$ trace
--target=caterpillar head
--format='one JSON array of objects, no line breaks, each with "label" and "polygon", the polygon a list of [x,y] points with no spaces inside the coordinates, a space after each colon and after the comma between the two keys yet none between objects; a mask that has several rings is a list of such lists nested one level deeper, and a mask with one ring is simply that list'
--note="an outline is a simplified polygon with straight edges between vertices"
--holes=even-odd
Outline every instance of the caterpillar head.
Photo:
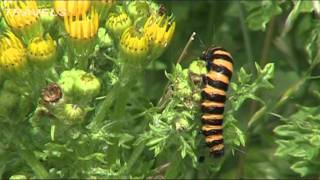
[{"label": "caterpillar head", "polygon": [[207,61],[207,62],[212,60],[213,59],[213,55],[215,51],[220,50],[225,50],[221,47],[217,46],[213,46],[207,49],[208,50],[203,51],[201,56],[200,57],[201,60]]}]

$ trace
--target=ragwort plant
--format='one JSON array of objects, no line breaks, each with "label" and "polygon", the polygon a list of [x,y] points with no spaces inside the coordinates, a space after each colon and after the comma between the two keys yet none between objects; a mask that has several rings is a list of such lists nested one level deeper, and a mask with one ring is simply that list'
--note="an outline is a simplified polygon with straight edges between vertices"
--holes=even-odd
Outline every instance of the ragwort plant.
[{"label": "ragwort plant", "polygon": [[[286,167],[301,175],[319,175],[319,134],[319,111],[317,106],[304,99],[305,93],[312,92],[316,98],[320,98],[315,81],[318,77],[314,73],[319,63],[319,3],[311,1],[271,1],[214,3],[209,9],[208,28],[201,29],[192,35],[181,54],[175,50],[175,55],[169,55],[169,63],[165,63],[166,52],[175,46],[183,48],[185,37],[182,30],[193,18],[185,19],[187,13],[201,6],[186,6],[180,9],[168,2],[168,6],[172,5],[172,13],[164,6],[152,1],[61,1],[4,1],[0,2],[0,128],[0,177],[13,179],[56,178],[143,178],[151,179],[176,178],[265,178],[296,177]],[[209,38],[207,44],[218,43],[228,47],[235,61],[235,71],[229,88],[223,128],[226,152],[222,158],[213,160],[201,134],[200,107],[202,82],[201,77],[207,73],[205,62],[197,58],[205,48],[193,51],[191,43],[201,47],[202,33],[207,34],[215,34]],[[261,58],[255,58],[253,42],[260,43],[259,39],[250,38],[253,32],[266,31]],[[289,65],[295,75],[291,86],[285,81],[282,86],[280,70]],[[288,62],[267,61],[268,53],[282,56]],[[303,51],[306,66],[300,67],[295,51]],[[286,20],[280,31],[275,30],[275,22],[279,16]],[[296,35],[307,34],[296,42]],[[271,52],[273,42],[276,50]],[[195,19],[195,24],[204,22]],[[168,80],[166,85],[159,81]],[[166,64],[173,65],[170,70]],[[216,36],[221,33],[230,35]],[[152,77],[159,71],[157,78]],[[224,17],[219,20],[217,14]],[[276,32],[278,37],[272,39]],[[242,42],[236,42],[240,37]]]}]

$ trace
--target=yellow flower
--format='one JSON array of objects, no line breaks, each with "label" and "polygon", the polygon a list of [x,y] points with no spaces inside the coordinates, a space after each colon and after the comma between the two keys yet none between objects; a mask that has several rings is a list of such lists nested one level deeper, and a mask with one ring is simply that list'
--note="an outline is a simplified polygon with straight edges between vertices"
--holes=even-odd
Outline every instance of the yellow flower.
[{"label": "yellow flower", "polygon": [[106,22],[106,28],[110,30],[113,35],[118,38],[120,38],[122,34],[126,29],[132,25],[132,22],[129,16],[124,12],[118,14],[114,13],[110,13],[110,14],[107,21]]},{"label": "yellow flower", "polygon": [[56,55],[56,47],[57,47],[56,43],[51,37],[48,33],[44,38],[42,37],[36,37],[31,40],[28,46],[28,56],[31,62],[32,62],[37,65],[40,65],[40,67],[45,67],[45,68],[51,65],[55,59]]},{"label": "yellow flower", "polygon": [[85,12],[74,17],[72,16],[65,16],[64,20],[65,26],[65,28],[70,37],[74,39],[83,40],[91,39],[92,38],[97,34],[99,26],[99,19],[98,15],[96,11],[92,10],[89,18]]},{"label": "yellow flower", "polygon": [[41,23],[39,21],[39,12],[36,1],[32,0],[24,1],[10,1],[6,0],[1,2],[1,7],[3,16],[8,25],[10,26],[15,33],[17,33],[25,38],[26,42],[30,39],[30,37],[37,35],[40,35],[42,31],[41,27]]},{"label": "yellow flower", "polygon": [[97,38],[97,34],[99,26],[99,18],[98,13],[94,10],[92,9],[88,16],[86,12],[80,15],[75,16],[65,16],[64,19],[65,29],[69,36],[69,39],[68,39],[71,44],[70,50],[75,52],[76,55],[80,57],[80,55],[84,57],[88,55],[94,50],[95,44]]},{"label": "yellow flower", "polygon": [[89,10],[91,6],[91,2],[88,0],[54,0],[54,8],[57,14],[61,16],[80,16],[80,15],[85,13]]},{"label": "yellow flower", "polygon": [[39,16],[39,14],[36,1],[3,1],[1,4],[1,8],[3,12],[4,17],[7,23],[10,27],[19,29],[29,25],[33,24],[38,20]]},{"label": "yellow flower", "polygon": [[161,16],[154,14],[149,17],[144,26],[144,33],[146,37],[148,37],[149,42],[152,48],[152,52],[151,53],[154,58],[156,58],[160,55],[171,40],[175,30],[175,26],[176,26],[175,22],[171,22],[171,18],[164,15]]},{"label": "yellow flower", "polygon": [[26,52],[21,41],[11,32],[7,32],[0,40],[0,65],[1,71],[4,71],[8,73],[15,73],[21,71],[25,66],[27,62],[26,56]]},{"label": "yellow flower", "polygon": [[120,42],[120,50],[123,57],[127,60],[131,61],[138,62],[145,59],[147,56],[148,51],[149,49],[148,45],[148,41],[146,37],[135,29],[135,27],[130,27],[122,34]]}]

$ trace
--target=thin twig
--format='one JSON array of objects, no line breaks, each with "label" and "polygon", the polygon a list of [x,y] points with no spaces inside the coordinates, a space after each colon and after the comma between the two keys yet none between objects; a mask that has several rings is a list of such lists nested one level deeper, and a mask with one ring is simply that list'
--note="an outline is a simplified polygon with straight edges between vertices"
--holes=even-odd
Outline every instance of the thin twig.
[{"label": "thin twig", "polygon": [[192,42],[195,38],[196,33],[194,32],[193,32],[190,37],[181,54],[178,59],[176,64],[178,64],[182,61],[185,56],[186,54],[187,56],[187,51]]},{"label": "thin twig", "polygon": [[[195,39],[196,32],[193,32],[190,37],[182,52],[177,61],[176,64],[179,64],[183,59],[187,53],[188,49],[191,44]],[[168,90],[171,83],[169,82],[171,81],[168,81],[164,89],[165,89],[165,90],[159,101],[157,105],[160,106],[162,106],[170,96],[170,94],[168,94],[172,91]]]},{"label": "thin twig", "polygon": [[263,49],[262,47],[261,60],[261,64],[259,65],[263,66],[267,63],[266,62],[268,54],[270,47],[271,42],[274,28],[275,21],[273,18],[270,22],[267,32],[264,42]]}]

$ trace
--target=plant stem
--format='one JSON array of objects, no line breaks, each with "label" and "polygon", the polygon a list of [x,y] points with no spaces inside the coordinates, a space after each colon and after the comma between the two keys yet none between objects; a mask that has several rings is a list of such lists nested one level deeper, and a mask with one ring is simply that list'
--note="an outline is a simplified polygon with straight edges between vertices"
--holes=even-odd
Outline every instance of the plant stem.
[{"label": "plant stem", "polygon": [[[249,34],[247,28],[245,24],[244,14],[242,5],[240,1],[238,1],[238,5],[240,12],[240,17],[239,15],[240,20],[241,28],[244,40],[244,42],[246,53],[247,58],[249,61],[253,60],[253,56],[251,42]],[[249,67],[253,70],[254,68],[254,66]]]},{"label": "plant stem", "polygon": [[125,174],[128,174],[130,171],[132,167],[141,155],[142,154],[145,147],[145,145],[146,144],[142,143],[140,144],[135,148],[130,157],[126,167],[125,166],[125,170],[123,167],[122,171],[124,170],[126,171]]},{"label": "plant stem", "polygon": [[120,84],[118,81],[114,86],[109,92],[106,96],[104,100],[99,107],[95,116],[89,126],[89,127],[93,125],[96,127],[100,127],[99,126],[104,119],[110,107],[115,99],[116,95],[116,93],[119,89],[120,88]]},{"label": "plant stem", "polygon": [[83,56],[77,56],[77,61],[78,65],[77,66],[78,68],[86,71],[88,69],[89,61],[89,57],[85,55]]}]

